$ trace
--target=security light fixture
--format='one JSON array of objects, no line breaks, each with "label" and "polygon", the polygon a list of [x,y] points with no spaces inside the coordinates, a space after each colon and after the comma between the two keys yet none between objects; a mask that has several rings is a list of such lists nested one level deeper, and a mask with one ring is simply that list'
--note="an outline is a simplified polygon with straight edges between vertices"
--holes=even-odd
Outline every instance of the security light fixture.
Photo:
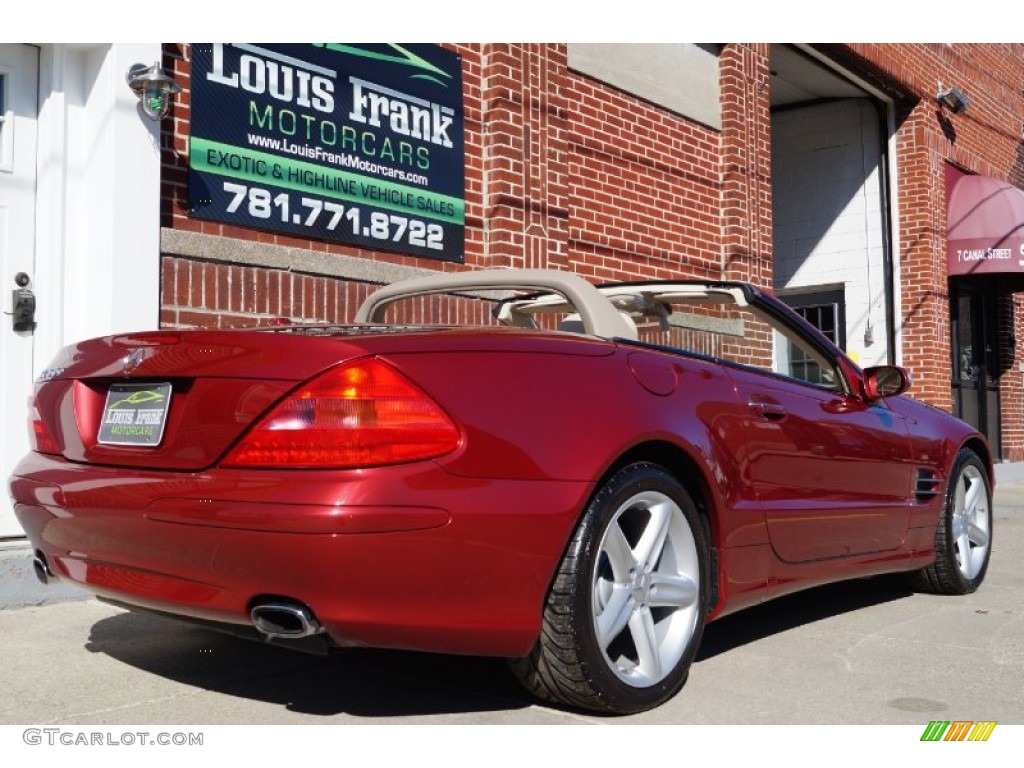
[{"label": "security light fixture", "polygon": [[948,107],[955,114],[959,114],[964,112],[969,108],[970,101],[966,93],[958,88],[953,87],[943,90],[940,84],[940,89],[936,96],[937,102]]},{"label": "security light fixture", "polygon": [[133,64],[126,73],[127,84],[139,99],[142,109],[146,116],[153,120],[158,120],[167,114],[170,104],[170,97],[181,90],[181,86],[161,68],[158,61],[148,68],[142,64]]}]

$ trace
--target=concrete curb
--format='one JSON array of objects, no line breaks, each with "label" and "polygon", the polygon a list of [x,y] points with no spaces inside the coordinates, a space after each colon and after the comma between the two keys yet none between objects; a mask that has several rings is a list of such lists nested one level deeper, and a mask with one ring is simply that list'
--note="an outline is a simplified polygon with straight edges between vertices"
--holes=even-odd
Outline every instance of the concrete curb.
[{"label": "concrete curb", "polygon": [[999,463],[995,465],[995,478],[996,486],[1007,485],[1020,482],[1024,482],[1024,462],[1016,462],[1008,463]]}]

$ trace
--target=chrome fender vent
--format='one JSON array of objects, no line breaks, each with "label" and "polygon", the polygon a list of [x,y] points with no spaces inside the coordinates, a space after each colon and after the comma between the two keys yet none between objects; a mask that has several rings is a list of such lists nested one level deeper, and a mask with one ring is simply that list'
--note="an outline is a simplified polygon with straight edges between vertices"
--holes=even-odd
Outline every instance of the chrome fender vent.
[{"label": "chrome fender vent", "polygon": [[944,478],[933,470],[920,468],[917,471],[915,489],[915,500],[922,504],[930,502],[934,498],[942,494],[943,488]]}]

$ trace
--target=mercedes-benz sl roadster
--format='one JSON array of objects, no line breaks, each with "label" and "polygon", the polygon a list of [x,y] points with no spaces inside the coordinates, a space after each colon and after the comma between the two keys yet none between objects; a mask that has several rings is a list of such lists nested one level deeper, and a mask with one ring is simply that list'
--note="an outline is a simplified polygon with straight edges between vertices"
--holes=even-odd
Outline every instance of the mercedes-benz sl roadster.
[{"label": "mercedes-benz sl roadster", "polygon": [[573,274],[544,270],[486,270],[416,278],[379,289],[365,301],[351,324],[232,330],[161,330],[88,340],[64,349],[36,381],[30,419],[33,447],[9,480],[17,515],[31,542],[40,579],[67,579],[122,607],[151,611],[310,651],[365,646],[505,657],[530,692],[566,707],[628,714],[657,706],[681,689],[708,621],[793,591],[843,579],[903,571],[918,589],[947,594],[971,593],[985,578],[992,542],[992,457],[983,436],[948,414],[905,396],[911,377],[896,366],[861,368],[787,306],[748,283],[680,280],[596,286]]}]

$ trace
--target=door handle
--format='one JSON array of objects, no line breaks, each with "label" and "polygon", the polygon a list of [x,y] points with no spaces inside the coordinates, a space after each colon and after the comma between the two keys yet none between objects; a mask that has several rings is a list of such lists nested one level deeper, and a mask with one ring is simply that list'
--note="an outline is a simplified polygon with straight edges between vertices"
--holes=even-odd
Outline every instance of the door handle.
[{"label": "door handle", "polygon": [[755,400],[748,401],[748,406],[752,412],[762,419],[776,421],[783,419],[787,414],[786,410],[781,404]]}]

